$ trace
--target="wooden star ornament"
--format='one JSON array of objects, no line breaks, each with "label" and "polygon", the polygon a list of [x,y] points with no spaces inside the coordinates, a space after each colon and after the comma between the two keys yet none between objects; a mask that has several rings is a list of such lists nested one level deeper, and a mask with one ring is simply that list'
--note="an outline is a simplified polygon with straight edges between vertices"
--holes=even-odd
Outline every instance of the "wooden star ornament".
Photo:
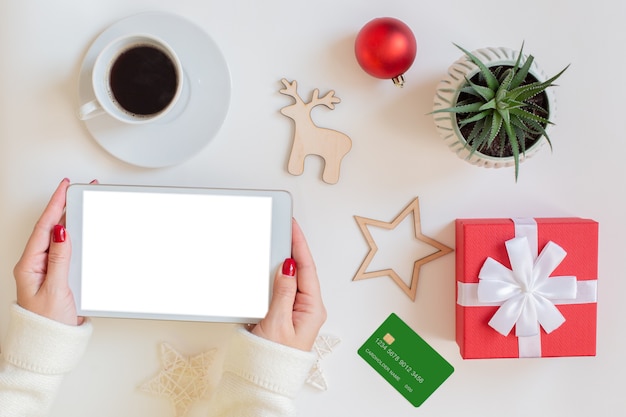
[{"label": "wooden star ornament", "polygon": [[157,375],[139,387],[141,391],[158,396],[168,398],[172,403],[176,417],[183,417],[187,414],[192,403],[208,396],[210,388],[209,379],[209,369],[214,359],[216,348],[191,357],[184,356],[166,343],[161,343],[160,348],[162,368]]},{"label": "wooden star ornament", "polygon": [[[419,207],[419,198],[415,198],[392,222],[385,222],[362,217],[358,216],[354,216],[364,236],[370,247],[370,250],[353,279],[354,281],[384,276],[389,276],[405,293],[413,302],[416,298],[417,286],[419,278],[419,274],[421,266],[440,257],[452,252],[453,249],[433,239],[422,234]],[[377,253],[378,248],[368,228],[370,225],[390,230],[395,228],[407,218],[411,213],[413,218],[415,238],[437,249],[437,251],[415,261],[410,285],[407,285],[395,271],[390,268],[368,272],[367,269]]]}]

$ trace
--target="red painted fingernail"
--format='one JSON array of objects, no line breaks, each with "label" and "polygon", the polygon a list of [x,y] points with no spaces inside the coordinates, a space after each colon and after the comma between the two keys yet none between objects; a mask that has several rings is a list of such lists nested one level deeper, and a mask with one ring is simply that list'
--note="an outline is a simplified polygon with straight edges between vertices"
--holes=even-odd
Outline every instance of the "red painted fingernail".
[{"label": "red painted fingernail", "polygon": [[64,226],[60,225],[55,225],[53,229],[53,241],[56,243],[60,243],[65,242],[66,238],[66,230]]},{"label": "red painted fingernail", "polygon": [[283,275],[290,276],[292,277],[295,276],[296,270],[296,264],[295,260],[291,258],[286,258],[283,264],[282,271]]}]

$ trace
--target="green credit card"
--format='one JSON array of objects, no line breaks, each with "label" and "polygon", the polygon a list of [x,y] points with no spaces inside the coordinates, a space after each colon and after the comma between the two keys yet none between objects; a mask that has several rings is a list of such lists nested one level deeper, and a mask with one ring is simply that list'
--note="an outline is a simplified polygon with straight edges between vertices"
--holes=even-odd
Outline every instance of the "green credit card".
[{"label": "green credit card", "polygon": [[415,407],[419,407],[453,372],[454,368],[403,321],[395,314],[391,314],[363,345],[358,351],[359,355]]}]

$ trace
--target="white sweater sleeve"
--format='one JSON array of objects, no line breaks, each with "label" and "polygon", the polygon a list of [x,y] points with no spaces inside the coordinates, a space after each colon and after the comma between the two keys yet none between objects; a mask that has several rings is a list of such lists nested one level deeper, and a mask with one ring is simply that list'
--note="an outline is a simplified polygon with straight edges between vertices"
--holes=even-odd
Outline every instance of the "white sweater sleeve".
[{"label": "white sweater sleeve", "polygon": [[45,416],[49,410],[64,375],[73,369],[81,358],[87,346],[92,330],[91,324],[87,321],[80,326],[68,326],[43,317],[28,311],[14,304],[11,309],[8,332],[4,342],[0,358],[0,409],[3,416],[27,417]]},{"label": "white sweater sleeve", "polygon": [[295,416],[294,397],[303,385],[316,359],[315,354],[287,347],[258,337],[241,328],[235,335],[225,359],[223,375],[213,396],[210,417],[219,417],[223,416],[234,417],[252,416],[259,417]]}]

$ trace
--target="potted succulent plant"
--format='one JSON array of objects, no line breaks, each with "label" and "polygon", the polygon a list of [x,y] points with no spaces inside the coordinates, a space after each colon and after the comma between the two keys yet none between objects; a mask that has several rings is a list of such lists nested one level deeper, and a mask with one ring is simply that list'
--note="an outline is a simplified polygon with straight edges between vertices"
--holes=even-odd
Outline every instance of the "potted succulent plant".
[{"label": "potted succulent plant", "polygon": [[435,98],[433,113],[437,129],[452,150],[473,164],[488,167],[515,166],[515,178],[517,182],[520,162],[533,155],[546,141],[551,146],[548,131],[554,117],[555,107],[554,95],[549,88],[565,72],[566,67],[553,77],[547,78],[536,64],[532,55],[524,56],[521,48],[519,52],[506,48],[484,48],[471,53],[457,45],[465,54],[449,68],[447,76],[439,84]]}]

